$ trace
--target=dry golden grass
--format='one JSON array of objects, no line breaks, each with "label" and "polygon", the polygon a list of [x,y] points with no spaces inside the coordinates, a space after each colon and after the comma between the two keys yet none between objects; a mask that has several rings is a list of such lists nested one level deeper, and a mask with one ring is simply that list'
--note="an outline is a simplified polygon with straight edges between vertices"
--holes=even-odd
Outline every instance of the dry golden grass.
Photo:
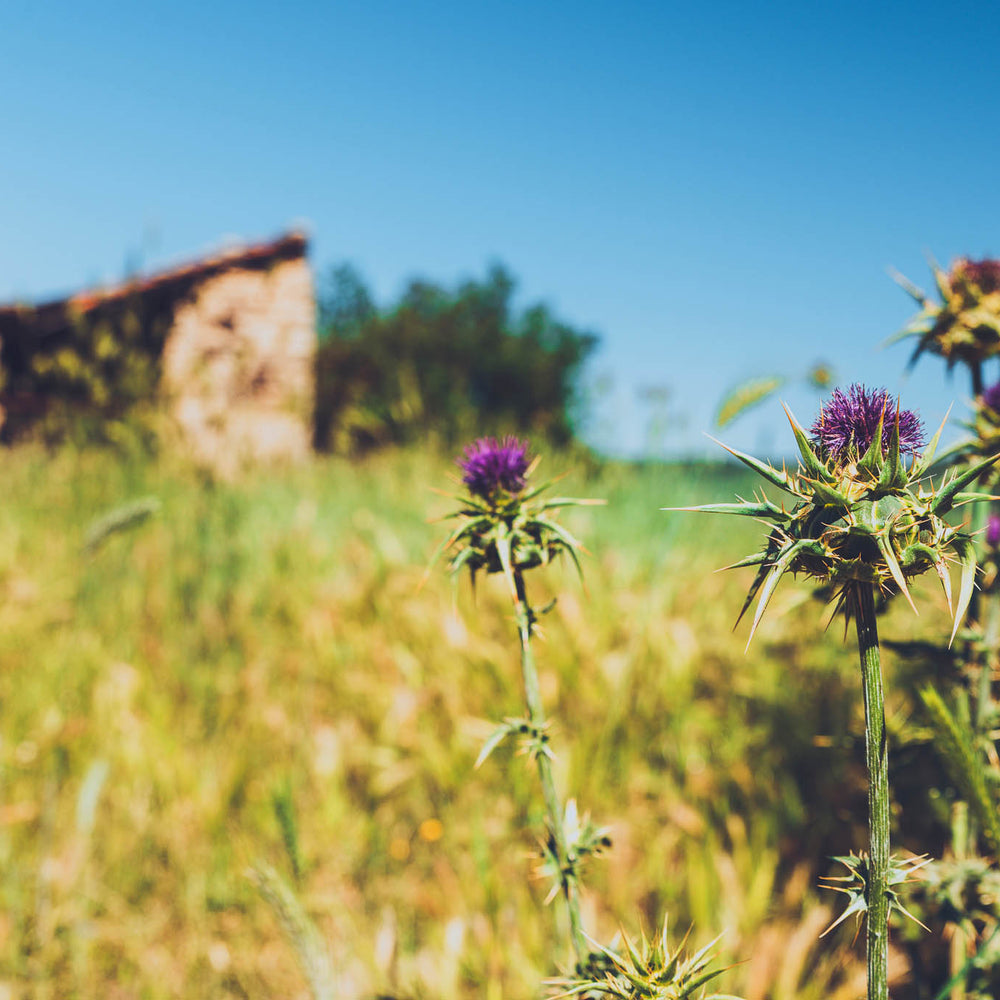
[{"label": "dry golden grass", "polygon": [[[329,951],[335,996],[532,997],[566,959],[559,909],[541,905],[546,889],[530,878],[541,810],[533,774],[508,746],[474,772],[472,766],[491,721],[520,712],[516,643],[501,589],[484,580],[474,601],[464,585],[456,598],[441,569],[418,591],[425,564],[445,529],[426,521],[450,506],[430,488],[447,485],[448,463],[421,453],[393,453],[360,465],[324,460],[304,469],[215,485],[174,463],[117,462],[105,454],[47,454],[27,448],[4,455],[5,497],[0,509],[0,861],[0,998],[297,997],[309,989],[292,943],[246,873],[258,861],[274,866],[311,917]],[[723,957],[738,962],[719,987],[754,1000],[853,996],[857,990],[850,929],[816,940],[838,904],[814,888],[829,855],[863,847],[864,790],[853,645],[824,632],[805,584],[782,585],[749,653],[731,627],[750,577],[712,571],[752,550],[759,526],[657,510],[661,506],[726,498],[749,485],[739,472],[703,467],[609,467],[571,476],[560,491],[610,499],[608,508],[573,511],[566,518],[591,549],[584,590],[567,567],[528,579],[539,596],[560,596],[538,651],[563,794],[613,828],[614,846],[591,870],[584,905],[589,932],[602,940],[663,918],[699,945],[724,930]],[[161,500],[160,515],[84,554],[87,526],[118,505],[150,494]],[[932,631],[944,616],[932,611],[920,625]]]}]

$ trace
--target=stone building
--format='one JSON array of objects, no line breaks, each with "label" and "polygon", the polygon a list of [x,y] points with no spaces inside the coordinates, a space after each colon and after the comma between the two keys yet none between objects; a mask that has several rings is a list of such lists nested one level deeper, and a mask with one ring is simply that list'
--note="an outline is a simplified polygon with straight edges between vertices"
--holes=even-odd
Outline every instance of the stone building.
[{"label": "stone building", "polygon": [[109,289],[90,291],[37,306],[0,307],[0,366],[3,378],[0,400],[6,417],[1,436],[12,441],[56,413],[76,417],[119,419],[144,393],[156,398],[173,419],[188,450],[201,462],[226,472],[245,461],[303,459],[310,451],[316,339],[314,297],[305,236],[294,232],[272,242],[228,250]]}]

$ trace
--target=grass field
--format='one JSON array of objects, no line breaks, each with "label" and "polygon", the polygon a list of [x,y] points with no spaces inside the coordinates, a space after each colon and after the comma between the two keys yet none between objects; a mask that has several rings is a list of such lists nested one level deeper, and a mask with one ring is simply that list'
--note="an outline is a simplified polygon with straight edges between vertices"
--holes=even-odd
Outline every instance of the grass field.
[{"label": "grass field", "polygon": [[[217,484],[173,462],[120,462],[108,454],[21,449],[4,454],[4,499],[0,509],[0,859],[0,998],[296,997],[308,995],[294,947],[246,872],[262,861],[281,873],[317,926],[329,950],[338,997],[528,998],[567,960],[560,910],[542,905],[546,888],[530,878],[541,807],[534,774],[507,746],[474,772],[473,763],[492,722],[522,711],[516,645],[509,609],[495,579],[453,591],[441,566],[417,589],[444,526],[428,522],[451,508],[432,488],[449,488],[447,460],[413,452],[386,454],[361,465],[326,460],[298,470]],[[817,941],[841,904],[815,887],[833,855],[864,847],[865,791],[860,697],[853,642],[823,624],[806,582],[782,584],[747,655],[745,626],[731,630],[753,571],[712,572],[752,551],[760,525],[658,510],[662,506],[729,499],[753,485],[729,467],[609,466],[572,472],[559,492],[608,498],[609,506],[568,512],[565,519],[590,549],[582,587],[569,566],[528,578],[538,601],[559,594],[538,653],[562,792],[612,828],[613,848],[590,868],[584,908],[588,930],[601,940],[669,918],[699,946],[721,932],[723,960],[739,963],[719,983],[751,1000],[854,997],[864,990],[862,944],[851,948],[853,924]],[[93,521],[122,503],[152,494],[161,502],[159,515],[86,554],[82,544]],[[927,584],[921,619],[895,607],[882,627],[886,635],[946,634],[943,599]],[[895,842],[920,852],[928,846],[912,840],[903,815]],[[552,458],[538,475],[567,469],[570,459]]]}]

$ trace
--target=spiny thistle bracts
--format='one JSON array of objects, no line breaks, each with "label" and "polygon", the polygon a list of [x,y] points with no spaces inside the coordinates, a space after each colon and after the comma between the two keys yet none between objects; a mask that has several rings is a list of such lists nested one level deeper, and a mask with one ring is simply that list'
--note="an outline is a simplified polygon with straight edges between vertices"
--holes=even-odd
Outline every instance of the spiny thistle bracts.
[{"label": "spiny thistle bracts", "polygon": [[[905,423],[899,406],[885,406],[871,434],[863,421],[853,430],[841,426],[832,444],[814,442],[786,408],[800,455],[797,470],[780,469],[728,447],[728,452],[794,499],[777,505],[761,493],[752,501],[706,505],[685,510],[750,516],[773,525],[763,548],[730,567],[759,566],[737,623],[757,599],[750,635],[751,640],[779,580],[787,573],[802,573],[836,590],[837,610],[852,618],[858,585],[871,584],[884,594],[902,593],[913,607],[906,581],[934,568],[952,607],[950,562],[961,564],[961,581],[954,613],[952,639],[967,609],[974,586],[976,555],[971,535],[944,520],[956,507],[990,498],[966,490],[998,457],[992,456],[960,472],[948,475],[936,488],[926,477],[943,427],[943,423],[921,456],[914,455],[907,466],[903,459],[904,428],[909,434],[907,445],[914,444],[915,416],[909,413]],[[841,397],[868,400],[861,414],[866,417],[873,395],[856,386]]]},{"label": "spiny thistle bracts", "polygon": [[575,886],[580,884],[584,862],[590,857],[597,857],[611,847],[610,827],[598,827],[587,813],[580,819],[575,800],[571,798],[566,804],[562,825],[563,842],[567,853],[564,860],[560,860],[560,841],[555,830],[549,827],[546,838],[540,845],[540,861],[535,870],[536,876],[549,882],[550,889],[545,901],[547,905],[553,901],[567,879]]},{"label": "spiny thistle bracts", "polygon": [[582,544],[554,518],[560,508],[601,504],[605,501],[559,497],[541,498],[553,481],[531,486],[528,481],[540,459],[528,459],[528,443],[509,437],[503,439],[481,438],[465,448],[463,456],[456,460],[463,473],[464,495],[452,495],[461,508],[446,518],[460,522],[434,554],[432,564],[445,552],[451,551],[449,566],[452,575],[467,569],[474,585],[478,571],[503,574],[512,595],[518,602],[515,574],[550,563],[558,555],[567,553],[580,573],[579,553],[584,551]]},{"label": "spiny thistle bracts", "polygon": [[667,924],[665,920],[660,933],[650,942],[643,934],[639,942],[635,942],[623,933],[623,948],[615,950],[598,945],[599,951],[592,954],[590,968],[578,971],[578,975],[550,981],[557,990],[555,998],[601,993],[622,1000],[741,1000],[728,994],[704,993],[705,986],[727,970],[713,966],[715,957],[712,951],[718,938],[690,956],[684,954],[687,935],[675,949],[670,946]]},{"label": "spiny thistle bracts", "polygon": [[967,258],[958,258],[947,273],[932,262],[932,269],[941,302],[935,302],[901,275],[894,275],[897,281],[921,306],[921,311],[901,330],[891,338],[890,342],[914,337],[918,340],[908,365],[913,366],[922,353],[929,352],[944,357],[950,370],[958,360],[972,367],[980,365],[985,359],[1000,353],[1000,261],[989,259],[974,261]]},{"label": "spiny thistle bracts", "polygon": [[[871,885],[871,867],[869,855],[863,851],[856,856],[853,852],[847,856],[838,856],[831,859],[847,868],[849,873],[845,876],[823,876],[820,887],[847,894],[850,904],[842,915],[823,931],[819,937],[823,937],[852,915],[867,914]],[[898,912],[925,929],[929,929],[903,906],[897,890],[899,886],[921,881],[913,876],[931,862],[930,858],[924,855],[901,859],[890,856],[887,877],[887,894],[890,913]]]}]

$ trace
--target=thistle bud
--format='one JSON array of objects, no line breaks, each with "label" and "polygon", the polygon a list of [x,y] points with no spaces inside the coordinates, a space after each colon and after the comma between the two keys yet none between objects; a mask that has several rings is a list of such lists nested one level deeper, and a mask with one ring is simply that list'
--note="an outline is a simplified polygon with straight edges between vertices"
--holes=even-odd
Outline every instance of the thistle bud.
[{"label": "thistle bud", "polygon": [[560,554],[567,553],[580,571],[578,553],[584,550],[579,541],[554,519],[559,508],[604,502],[560,497],[543,499],[541,495],[552,483],[530,486],[529,479],[539,459],[529,457],[529,444],[514,437],[497,438],[483,437],[467,446],[457,461],[467,493],[455,497],[461,508],[450,516],[460,523],[439,548],[434,557],[451,550],[449,568],[453,574],[467,568],[474,583],[478,572],[503,573],[513,594],[516,590],[514,574],[549,563]]}]

